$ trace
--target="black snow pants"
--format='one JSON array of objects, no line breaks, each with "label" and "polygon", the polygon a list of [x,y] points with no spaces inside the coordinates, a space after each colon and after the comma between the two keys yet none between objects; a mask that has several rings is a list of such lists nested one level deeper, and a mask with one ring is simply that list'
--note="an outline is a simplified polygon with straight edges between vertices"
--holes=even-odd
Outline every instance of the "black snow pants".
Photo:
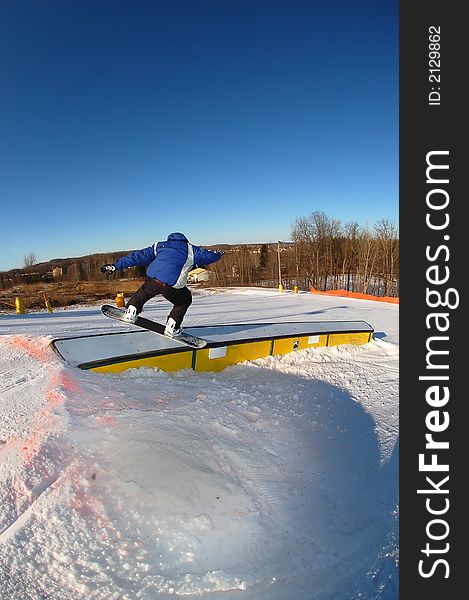
[{"label": "black snow pants", "polygon": [[152,278],[147,278],[143,285],[136,291],[128,301],[127,305],[134,305],[139,313],[141,312],[145,303],[156,295],[160,294],[166,299],[174,305],[168,316],[173,318],[176,323],[175,328],[179,328],[188,309],[192,302],[192,296],[190,291],[187,287],[179,288],[175,288],[164,284]]}]

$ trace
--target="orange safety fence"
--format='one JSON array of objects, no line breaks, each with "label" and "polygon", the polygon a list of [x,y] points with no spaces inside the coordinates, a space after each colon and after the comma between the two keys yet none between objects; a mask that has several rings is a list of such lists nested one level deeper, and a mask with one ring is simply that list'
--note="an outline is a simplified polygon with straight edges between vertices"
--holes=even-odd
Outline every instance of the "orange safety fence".
[{"label": "orange safety fence", "polygon": [[380,297],[372,295],[355,292],[348,291],[343,289],[339,290],[320,291],[315,289],[316,288],[311,287],[310,292],[314,294],[328,295],[354,298],[378,301],[399,304],[399,298],[395,297],[384,296]]}]

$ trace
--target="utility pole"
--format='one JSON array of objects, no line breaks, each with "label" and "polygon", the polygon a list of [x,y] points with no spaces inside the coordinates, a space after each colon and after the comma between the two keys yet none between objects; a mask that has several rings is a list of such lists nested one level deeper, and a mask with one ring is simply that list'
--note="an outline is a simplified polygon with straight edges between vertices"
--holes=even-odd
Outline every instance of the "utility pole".
[{"label": "utility pole", "polygon": [[283,290],[281,274],[281,270],[280,253],[280,241],[278,241],[278,262],[279,282],[279,287],[278,285],[279,292],[282,292]]},{"label": "utility pole", "polygon": [[298,289],[299,271],[299,266],[298,253],[297,244],[295,241],[295,247],[294,245],[295,251],[295,256],[296,274],[296,278],[294,288],[294,293],[298,293]]}]

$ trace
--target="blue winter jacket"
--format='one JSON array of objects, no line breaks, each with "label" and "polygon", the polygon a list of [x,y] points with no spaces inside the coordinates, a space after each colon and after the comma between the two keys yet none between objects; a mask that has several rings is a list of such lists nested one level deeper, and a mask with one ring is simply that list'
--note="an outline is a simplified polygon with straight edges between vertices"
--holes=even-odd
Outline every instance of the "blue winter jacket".
[{"label": "blue winter jacket", "polygon": [[115,261],[114,266],[120,270],[135,266],[147,266],[146,273],[148,277],[153,278],[169,286],[181,288],[186,286],[188,273],[196,267],[201,267],[215,262],[223,256],[223,252],[207,250],[189,243],[187,239],[182,233],[176,232],[169,235],[166,241],[161,241],[141,250],[135,251]]}]

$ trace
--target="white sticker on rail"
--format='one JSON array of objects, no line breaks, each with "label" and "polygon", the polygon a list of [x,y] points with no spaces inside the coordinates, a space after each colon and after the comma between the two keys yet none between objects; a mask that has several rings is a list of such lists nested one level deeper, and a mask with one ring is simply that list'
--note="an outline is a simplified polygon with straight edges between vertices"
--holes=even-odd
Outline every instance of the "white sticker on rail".
[{"label": "white sticker on rail", "polygon": [[225,357],[227,353],[227,346],[223,346],[225,347],[210,348],[209,351],[209,359],[213,359],[218,358]]}]

